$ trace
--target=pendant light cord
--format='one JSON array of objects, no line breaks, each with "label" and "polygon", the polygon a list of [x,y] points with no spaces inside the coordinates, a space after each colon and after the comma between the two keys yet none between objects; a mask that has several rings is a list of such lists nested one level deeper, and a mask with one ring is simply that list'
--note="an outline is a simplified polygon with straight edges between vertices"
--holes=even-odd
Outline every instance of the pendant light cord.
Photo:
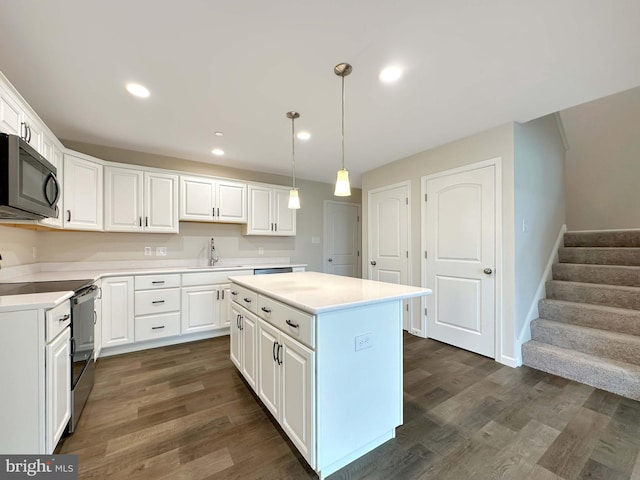
[{"label": "pendant light cord", "polygon": [[295,169],[296,165],[295,160],[295,126],[294,128],[295,117],[292,117],[292,172],[292,186],[295,190],[296,186],[296,174]]},{"label": "pendant light cord", "polygon": [[345,170],[345,163],[344,159],[345,155],[345,146],[344,142],[345,134],[344,136],[345,122],[345,76],[343,75],[341,76],[342,80],[342,129],[341,133],[342,137],[342,170]]}]

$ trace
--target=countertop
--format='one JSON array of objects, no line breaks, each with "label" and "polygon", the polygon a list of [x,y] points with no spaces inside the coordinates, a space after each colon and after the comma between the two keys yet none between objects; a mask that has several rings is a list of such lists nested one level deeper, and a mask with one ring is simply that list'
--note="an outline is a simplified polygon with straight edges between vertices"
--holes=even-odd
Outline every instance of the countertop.
[{"label": "countertop", "polygon": [[[213,267],[207,266],[170,266],[146,268],[141,267],[119,268],[111,268],[107,267],[70,270],[57,270],[37,271],[16,276],[9,279],[3,279],[2,283],[54,281],[59,280],[77,280],[86,279],[96,281],[102,278],[117,276],[129,276],[153,274],[218,272],[226,271],[233,272],[251,270],[258,268],[290,267],[306,267],[306,264],[292,264],[272,263],[274,264],[221,265]],[[22,310],[45,309],[52,308],[71,297],[74,292],[68,291],[0,296],[0,313],[5,312]]]},{"label": "countertop", "polygon": [[432,293],[430,289],[327,274],[314,272],[297,272],[258,276],[231,276],[230,280],[237,284],[280,301],[291,306],[312,314],[318,314],[331,311],[394,300],[428,295]]}]

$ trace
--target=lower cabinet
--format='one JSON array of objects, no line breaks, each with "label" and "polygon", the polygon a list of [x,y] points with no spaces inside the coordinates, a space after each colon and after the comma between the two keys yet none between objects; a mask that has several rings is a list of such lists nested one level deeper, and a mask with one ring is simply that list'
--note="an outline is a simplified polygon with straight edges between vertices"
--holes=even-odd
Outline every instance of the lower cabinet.
[{"label": "lower cabinet", "polygon": [[102,348],[128,344],[134,342],[134,280],[132,276],[126,277],[113,277],[104,279],[102,283],[102,310],[103,314],[102,331]]},{"label": "lower cabinet", "polygon": [[182,294],[181,333],[193,333],[203,331],[211,330],[229,325],[229,284],[223,285],[209,285],[182,287]]},{"label": "lower cabinet", "polygon": [[254,391],[257,389],[256,375],[257,369],[256,341],[257,337],[257,317],[247,310],[239,306],[233,305],[231,308],[232,313],[230,337],[230,356],[232,361],[240,371]]},{"label": "lower cabinet", "polygon": [[56,338],[45,347],[45,368],[46,374],[45,395],[46,409],[45,413],[46,423],[46,452],[53,452],[69,421],[71,414],[71,400],[70,381],[71,377],[70,342],[70,328],[66,328]]},{"label": "lower cabinet", "polygon": [[94,300],[94,313],[95,317],[94,328],[94,360],[97,360],[100,354],[102,347],[102,302],[102,281],[98,281],[96,284],[99,290],[98,296]]}]

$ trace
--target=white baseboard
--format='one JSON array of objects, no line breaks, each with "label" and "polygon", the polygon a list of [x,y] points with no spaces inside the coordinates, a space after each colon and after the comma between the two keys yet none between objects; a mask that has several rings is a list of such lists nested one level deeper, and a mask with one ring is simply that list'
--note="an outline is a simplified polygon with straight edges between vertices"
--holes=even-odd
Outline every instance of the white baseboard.
[{"label": "white baseboard", "polygon": [[615,232],[631,232],[640,231],[640,228],[614,228],[613,229],[609,229],[587,230],[567,230],[566,234],[567,233],[592,233]]},{"label": "white baseboard", "polygon": [[[496,359],[497,362],[504,365],[514,368],[518,367],[522,364],[521,359],[511,357],[503,355],[500,358]],[[519,357],[522,355],[518,355]],[[520,363],[517,362],[519,361]]]},{"label": "white baseboard", "polygon": [[516,366],[522,366],[522,356],[521,349],[522,345],[531,339],[531,334],[530,325],[532,321],[538,317],[538,301],[546,297],[545,288],[546,282],[552,279],[552,270],[553,264],[557,262],[558,256],[558,250],[563,244],[564,235],[567,231],[566,224],[562,224],[551,253],[537,288],[533,299],[523,325],[519,333],[515,346],[516,357],[515,358]]}]

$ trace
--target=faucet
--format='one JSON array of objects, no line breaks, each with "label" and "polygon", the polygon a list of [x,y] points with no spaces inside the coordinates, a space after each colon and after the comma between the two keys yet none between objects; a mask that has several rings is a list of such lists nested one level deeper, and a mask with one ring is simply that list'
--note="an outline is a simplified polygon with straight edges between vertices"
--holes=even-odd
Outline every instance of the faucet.
[{"label": "faucet", "polygon": [[209,264],[210,266],[214,266],[220,259],[220,258],[215,249],[214,240],[213,236],[210,241],[210,255]]}]

